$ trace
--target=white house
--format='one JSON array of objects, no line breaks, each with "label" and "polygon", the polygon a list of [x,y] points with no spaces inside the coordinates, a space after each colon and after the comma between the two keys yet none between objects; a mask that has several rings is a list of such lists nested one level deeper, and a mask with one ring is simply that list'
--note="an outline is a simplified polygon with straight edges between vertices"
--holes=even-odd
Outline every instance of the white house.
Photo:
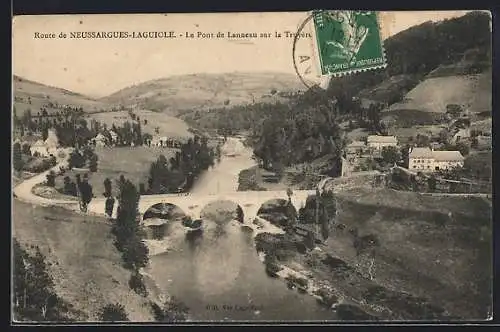
[{"label": "white house", "polygon": [[464,162],[464,158],[459,151],[435,151],[427,147],[416,147],[411,149],[409,155],[409,160],[408,164],[410,170],[418,172],[433,172],[439,170],[444,170],[456,167],[463,167]]},{"label": "white house", "polygon": [[47,138],[44,142],[47,148],[48,154],[51,155],[56,156],[58,152],[59,145],[59,141],[55,130],[53,129],[49,129]]},{"label": "white house", "polygon": [[49,156],[50,154],[48,150],[48,146],[47,145],[44,141],[40,139],[41,140],[36,141],[32,146],[31,144],[30,151],[30,152],[33,157],[36,153],[37,154],[40,156]]},{"label": "white house", "polygon": [[381,151],[384,147],[392,146],[397,147],[398,143],[397,138],[394,136],[371,135],[370,135],[367,138],[367,145],[368,147],[377,151]]}]

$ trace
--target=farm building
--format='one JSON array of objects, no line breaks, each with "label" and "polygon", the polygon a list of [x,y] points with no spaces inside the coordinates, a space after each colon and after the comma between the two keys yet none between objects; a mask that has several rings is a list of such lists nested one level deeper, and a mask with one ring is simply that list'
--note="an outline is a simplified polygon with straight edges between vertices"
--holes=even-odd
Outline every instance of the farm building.
[{"label": "farm building", "polygon": [[463,167],[464,162],[464,158],[459,151],[435,151],[427,147],[416,147],[411,149],[409,155],[409,169],[413,171],[428,172],[432,172],[438,170],[444,170],[456,167]]}]

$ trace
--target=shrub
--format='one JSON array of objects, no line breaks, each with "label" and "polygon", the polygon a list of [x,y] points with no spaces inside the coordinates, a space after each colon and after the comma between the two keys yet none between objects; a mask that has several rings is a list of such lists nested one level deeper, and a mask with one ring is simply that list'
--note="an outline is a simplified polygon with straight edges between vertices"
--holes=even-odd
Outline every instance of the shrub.
[{"label": "shrub", "polygon": [[129,321],[124,306],[118,303],[114,304],[109,304],[105,306],[102,308],[99,316],[101,321],[109,321],[114,322],[125,321]]},{"label": "shrub", "polygon": [[189,309],[186,305],[178,300],[174,296],[168,300],[163,304],[163,308],[154,302],[150,302],[153,312],[156,321],[163,322],[177,322],[186,320]]},{"label": "shrub", "polygon": [[144,283],[143,276],[137,271],[136,271],[130,276],[129,283],[129,287],[135,292],[140,295],[146,297],[148,294],[146,287]]}]

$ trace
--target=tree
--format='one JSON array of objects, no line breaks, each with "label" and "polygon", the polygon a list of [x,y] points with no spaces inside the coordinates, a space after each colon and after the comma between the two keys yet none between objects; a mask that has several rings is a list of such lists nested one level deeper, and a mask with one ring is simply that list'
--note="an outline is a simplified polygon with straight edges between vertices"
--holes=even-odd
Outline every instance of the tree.
[{"label": "tree", "polygon": [[54,171],[52,169],[46,176],[46,185],[50,187],[54,187],[55,185],[55,181],[56,175]]},{"label": "tree", "polygon": [[88,205],[92,199],[93,195],[92,190],[92,186],[87,182],[89,181],[85,180],[81,182],[80,187],[80,193],[81,205],[82,211],[86,211]]},{"label": "tree", "polygon": [[27,155],[31,155],[30,149],[30,145],[26,143],[22,145],[22,154]]},{"label": "tree", "polygon": [[96,154],[94,153],[90,156],[89,161],[89,170],[92,172],[97,172],[98,162],[98,158]]},{"label": "tree", "polygon": [[118,205],[118,211],[116,220],[113,231],[117,239],[116,245],[121,252],[126,242],[135,235],[138,229],[137,217],[138,213],[138,204],[140,196],[135,187],[129,180],[123,179],[123,182],[119,182],[119,192],[120,190]]},{"label": "tree", "polygon": [[108,196],[105,202],[105,211],[106,215],[111,218],[112,216],[115,200],[112,196]]},{"label": "tree", "polygon": [[76,196],[78,195],[76,185],[74,182],[72,182],[69,176],[65,176],[63,180],[64,182],[63,189],[63,193],[67,195]]},{"label": "tree", "polygon": [[146,193],[145,184],[143,183],[139,183],[139,192],[141,195],[145,195]]},{"label": "tree", "polygon": [[400,160],[400,156],[399,152],[397,148],[393,146],[387,146],[382,148],[381,156],[383,160],[386,164],[393,165],[399,161]]},{"label": "tree", "polygon": [[75,150],[70,153],[70,154],[68,162],[69,165],[68,165],[70,169],[75,168],[73,167],[79,168],[83,167],[85,162],[85,158],[76,150]]},{"label": "tree", "polygon": [[21,171],[24,165],[24,163],[22,159],[22,155],[21,146],[18,142],[16,142],[13,147],[13,165],[15,170],[17,171]]},{"label": "tree", "polygon": [[108,197],[112,196],[112,183],[110,179],[108,178],[106,178],[103,183],[104,185],[105,192],[102,194],[106,197]]},{"label": "tree", "polygon": [[118,303],[114,303],[116,304],[109,304],[105,306],[102,308],[99,316],[101,321],[119,322],[122,321],[129,321],[128,317],[125,310],[124,306]]}]

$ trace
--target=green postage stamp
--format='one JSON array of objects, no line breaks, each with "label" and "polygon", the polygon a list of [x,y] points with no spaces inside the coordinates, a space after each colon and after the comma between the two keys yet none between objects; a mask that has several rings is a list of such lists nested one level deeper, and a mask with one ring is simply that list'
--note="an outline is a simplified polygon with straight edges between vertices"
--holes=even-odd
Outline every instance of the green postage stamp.
[{"label": "green postage stamp", "polygon": [[381,39],[377,14],[375,11],[324,10],[313,12],[313,16],[317,48],[322,75],[339,75],[373,69],[382,68],[386,67],[386,59]]}]

